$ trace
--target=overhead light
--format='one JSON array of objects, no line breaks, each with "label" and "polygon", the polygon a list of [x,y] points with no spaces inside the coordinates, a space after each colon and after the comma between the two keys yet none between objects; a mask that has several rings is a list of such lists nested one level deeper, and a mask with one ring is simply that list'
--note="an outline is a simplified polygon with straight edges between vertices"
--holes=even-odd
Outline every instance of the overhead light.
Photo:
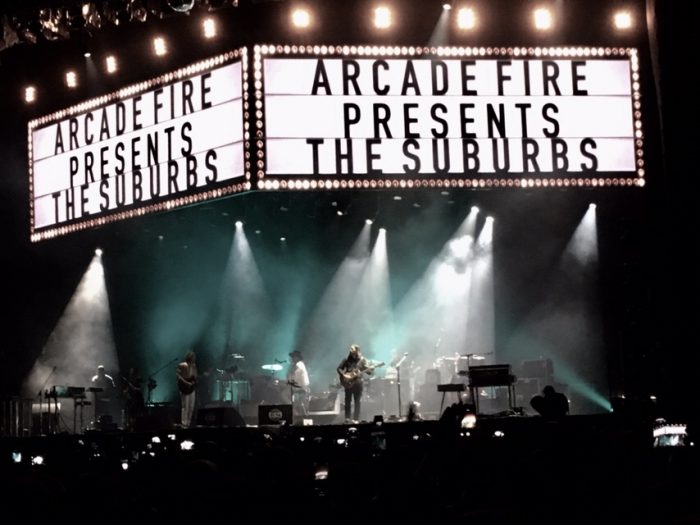
[{"label": "overhead light", "polygon": [[390,27],[392,23],[391,10],[386,7],[382,6],[378,7],[374,10],[374,23],[375,27],[381,29],[385,29]]},{"label": "overhead light", "polygon": [[553,23],[552,15],[549,9],[543,8],[539,8],[534,11],[534,21],[536,29],[541,30],[547,30],[551,28]]},{"label": "overhead light", "polygon": [[204,19],[202,23],[203,33],[205,38],[210,39],[215,37],[217,33],[216,21],[213,18],[209,17]]},{"label": "overhead light", "polygon": [[131,0],[127,8],[129,15],[131,21],[145,22],[148,16],[148,12],[142,0]]},{"label": "overhead light", "polygon": [[301,8],[296,8],[292,13],[292,23],[294,27],[299,28],[306,28],[310,26],[311,21],[311,17],[309,11]]},{"label": "overhead light", "polygon": [[631,14],[627,11],[620,11],[615,13],[613,18],[615,27],[620,30],[624,30],[632,28],[632,18]]},{"label": "overhead light", "polygon": [[153,41],[153,47],[154,51],[157,56],[164,56],[167,52],[167,46],[165,40],[161,37],[156,37]]},{"label": "overhead light", "polygon": [[112,55],[106,57],[105,62],[106,69],[107,73],[111,74],[116,72],[118,70],[118,66],[116,57]]},{"label": "overhead light", "polygon": [[174,11],[181,13],[188,13],[194,6],[194,0],[168,0],[168,6]]},{"label": "overhead light", "polygon": [[24,101],[29,104],[30,104],[36,101],[36,88],[33,86],[27,86],[24,90]]},{"label": "overhead light", "polygon": [[76,88],[78,83],[77,76],[77,75],[73,70],[66,72],[65,79],[65,80],[67,87],[72,88]]}]

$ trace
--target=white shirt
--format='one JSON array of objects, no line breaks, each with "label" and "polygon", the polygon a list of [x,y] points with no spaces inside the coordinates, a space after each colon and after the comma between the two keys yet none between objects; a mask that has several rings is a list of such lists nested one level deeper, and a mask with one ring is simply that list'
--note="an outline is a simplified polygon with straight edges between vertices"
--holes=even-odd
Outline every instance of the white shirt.
[{"label": "white shirt", "polygon": [[286,378],[290,381],[293,381],[302,389],[308,392],[310,383],[308,373],[304,363],[300,360],[298,363],[292,364]]}]

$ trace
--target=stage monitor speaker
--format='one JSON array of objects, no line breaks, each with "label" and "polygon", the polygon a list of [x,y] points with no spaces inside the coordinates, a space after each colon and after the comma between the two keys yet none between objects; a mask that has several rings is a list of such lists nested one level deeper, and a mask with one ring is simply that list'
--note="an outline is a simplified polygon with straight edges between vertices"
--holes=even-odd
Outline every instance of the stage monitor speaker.
[{"label": "stage monitor speaker", "polygon": [[243,418],[234,407],[214,407],[199,409],[197,415],[197,426],[217,427],[240,426],[245,426],[245,422]]},{"label": "stage monitor speaker", "polygon": [[293,410],[291,404],[277,404],[275,405],[259,405],[258,410],[258,425],[293,425]]},{"label": "stage monitor speaker", "polygon": [[311,395],[309,399],[308,408],[308,412],[311,414],[339,414],[340,403],[338,392],[328,392],[321,395]]}]

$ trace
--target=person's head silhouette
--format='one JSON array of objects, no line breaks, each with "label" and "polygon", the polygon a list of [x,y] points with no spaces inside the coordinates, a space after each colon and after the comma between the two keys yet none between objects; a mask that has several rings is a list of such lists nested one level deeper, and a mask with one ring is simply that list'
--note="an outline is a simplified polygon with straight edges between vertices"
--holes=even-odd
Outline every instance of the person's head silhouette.
[{"label": "person's head silhouette", "polygon": [[565,395],[556,391],[553,386],[548,385],[543,388],[542,395],[534,396],[530,403],[533,409],[537,411],[542,417],[549,419],[557,419],[565,416],[569,410],[568,400]]}]

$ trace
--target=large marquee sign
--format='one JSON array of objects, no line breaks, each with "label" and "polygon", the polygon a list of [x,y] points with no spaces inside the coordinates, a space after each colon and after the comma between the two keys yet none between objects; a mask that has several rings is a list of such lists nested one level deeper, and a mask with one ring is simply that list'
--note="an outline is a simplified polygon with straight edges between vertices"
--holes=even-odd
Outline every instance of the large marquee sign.
[{"label": "large marquee sign", "polygon": [[257,186],[262,189],[280,189],[414,187],[495,187],[644,185],[643,150],[637,50],[628,48],[427,48],[340,46],[256,46],[254,61],[256,86]]},{"label": "large marquee sign", "polygon": [[247,95],[243,87],[247,80],[247,57],[245,48],[222,55],[32,121],[29,125],[30,207],[32,240],[38,240],[133,216],[177,207],[250,189],[250,171],[245,167],[244,122],[247,116],[242,104]]}]

